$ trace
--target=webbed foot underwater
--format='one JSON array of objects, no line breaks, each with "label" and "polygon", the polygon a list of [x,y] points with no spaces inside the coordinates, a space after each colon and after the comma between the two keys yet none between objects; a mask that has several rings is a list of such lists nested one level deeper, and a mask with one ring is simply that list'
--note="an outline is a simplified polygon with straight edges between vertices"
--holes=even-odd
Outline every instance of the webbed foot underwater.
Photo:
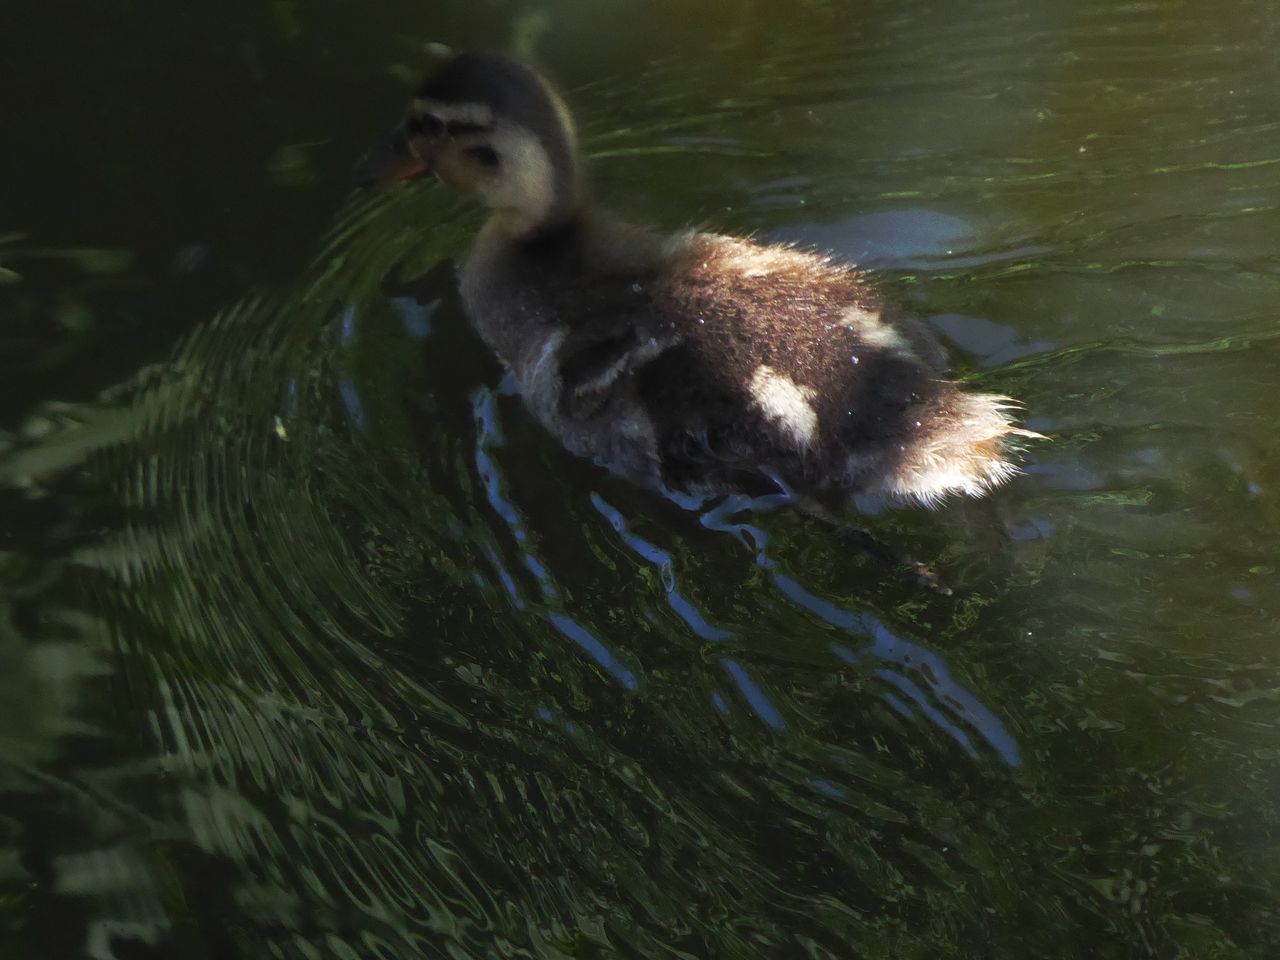
[{"label": "webbed foot underwater", "polygon": [[1012,422],[1008,397],[964,391],[944,377],[945,357],[926,326],[885,302],[857,269],[811,253],[705,232],[660,233],[614,219],[588,203],[581,183],[572,118],[553,88],[533,70],[500,54],[464,53],[446,63],[422,84],[391,141],[365,159],[366,178],[379,182],[428,175],[476,198],[493,211],[461,269],[461,297],[474,328],[513,373],[531,413],[570,450],[622,472],[690,491],[715,492],[734,488],[745,476],[773,475],[802,490],[844,490],[932,504],[951,494],[981,495],[1017,472],[1009,457],[1012,438],[1037,436]]}]

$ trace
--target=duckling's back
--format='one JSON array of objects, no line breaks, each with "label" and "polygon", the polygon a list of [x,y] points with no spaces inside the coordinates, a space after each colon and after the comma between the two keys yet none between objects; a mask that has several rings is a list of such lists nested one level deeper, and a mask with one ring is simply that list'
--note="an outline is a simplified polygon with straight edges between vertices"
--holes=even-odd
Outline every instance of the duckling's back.
[{"label": "duckling's back", "polygon": [[665,238],[625,225],[599,219],[566,225],[558,233],[515,244],[483,235],[463,275],[463,295],[476,328],[512,368],[534,413],[573,450],[631,472],[656,475],[675,488],[734,489],[749,475],[769,471],[803,488],[840,487],[933,502],[952,492],[981,493],[1015,472],[1005,457],[1006,440],[1015,433],[1004,397],[966,393],[939,377],[945,359],[933,338],[917,321],[888,307],[854,270],[801,251],[697,232]]}]

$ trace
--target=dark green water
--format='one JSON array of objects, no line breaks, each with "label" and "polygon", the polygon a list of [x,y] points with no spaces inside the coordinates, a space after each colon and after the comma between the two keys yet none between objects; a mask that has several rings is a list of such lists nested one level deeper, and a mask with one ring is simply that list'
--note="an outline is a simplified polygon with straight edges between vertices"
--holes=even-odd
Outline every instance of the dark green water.
[{"label": "dark green water", "polygon": [[499,46],[531,23],[514,4],[241,3],[32,7],[5,20],[0,75],[7,97],[0,179],[0,957],[664,957],[1269,958],[1280,955],[1280,458],[1280,9],[1264,1],[1192,2],[547,3],[536,47],[577,110],[599,200],[636,218],[800,241],[864,263],[946,337],[962,376],[1025,400],[1028,422],[1052,438],[1030,451],[1024,476],[985,500],[858,517],[871,532],[933,567],[953,594],[930,593],[800,516],[689,510],[569,458],[499,389],[500,371],[465,326],[451,274],[478,217],[429,184],[372,197],[351,194],[348,174],[368,141],[393,121],[430,42]]}]

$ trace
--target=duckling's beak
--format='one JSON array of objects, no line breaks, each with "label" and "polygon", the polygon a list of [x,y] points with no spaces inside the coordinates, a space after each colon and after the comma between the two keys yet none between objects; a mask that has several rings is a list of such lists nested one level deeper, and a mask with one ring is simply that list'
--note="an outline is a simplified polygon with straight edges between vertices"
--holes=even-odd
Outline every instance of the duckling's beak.
[{"label": "duckling's beak", "polygon": [[398,181],[412,179],[428,175],[432,172],[430,166],[414,149],[405,131],[401,129],[396,131],[387,139],[373,147],[358,164],[355,173],[356,182],[361,186],[379,186]]}]

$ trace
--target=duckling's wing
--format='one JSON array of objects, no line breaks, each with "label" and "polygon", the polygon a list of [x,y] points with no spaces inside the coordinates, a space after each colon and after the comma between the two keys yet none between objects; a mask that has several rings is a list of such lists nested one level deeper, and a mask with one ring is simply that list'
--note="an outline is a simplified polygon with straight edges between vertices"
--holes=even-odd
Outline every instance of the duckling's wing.
[{"label": "duckling's wing", "polygon": [[562,386],[562,413],[579,418],[595,414],[607,401],[611,392],[621,379],[639,369],[670,346],[674,338],[673,327],[646,311],[619,312],[569,331],[559,351]]},{"label": "duckling's wing", "polygon": [[562,405],[566,414],[581,417],[595,412],[602,404],[613,386],[632,364],[632,357],[640,343],[640,333],[631,323],[618,320],[607,324],[597,324],[570,332],[560,349],[560,371],[563,384]]}]

